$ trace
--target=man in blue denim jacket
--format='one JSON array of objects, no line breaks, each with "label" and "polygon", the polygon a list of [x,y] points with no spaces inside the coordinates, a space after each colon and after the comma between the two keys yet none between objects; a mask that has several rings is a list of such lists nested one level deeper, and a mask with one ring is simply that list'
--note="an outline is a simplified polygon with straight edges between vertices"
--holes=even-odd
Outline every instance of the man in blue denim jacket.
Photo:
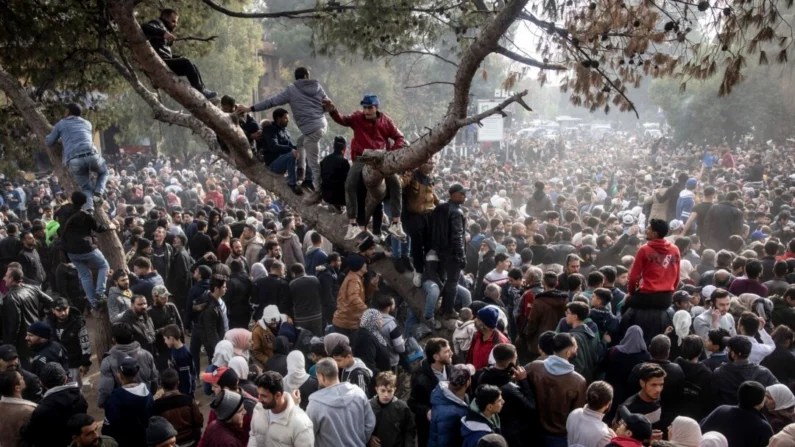
[{"label": "man in blue denim jacket", "polygon": [[[70,103],[66,105],[66,117],[55,124],[50,134],[46,137],[45,142],[48,146],[53,146],[60,138],[63,146],[63,165],[69,169],[84,194],[89,198],[83,208],[88,211],[93,211],[94,202],[101,203],[108,177],[108,170],[104,160],[93,145],[92,136],[92,124],[88,121],[81,117],[82,109],[78,104]],[[91,172],[97,173],[96,184],[92,186],[91,177]]]}]

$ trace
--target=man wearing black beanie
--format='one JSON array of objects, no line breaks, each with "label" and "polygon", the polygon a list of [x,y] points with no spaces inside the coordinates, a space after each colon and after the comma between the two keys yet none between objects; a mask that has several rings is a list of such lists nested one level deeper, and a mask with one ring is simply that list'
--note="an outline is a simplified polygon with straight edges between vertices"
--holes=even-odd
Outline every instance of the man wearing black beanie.
[{"label": "man wearing black beanie", "polygon": [[738,392],[738,406],[722,405],[716,409],[700,423],[702,433],[716,431],[724,435],[729,442],[729,447],[762,447],[767,446],[770,439],[773,435],[773,431],[770,425],[760,411],[765,406],[766,392],[764,385],[754,381],[746,381],[740,385]]}]

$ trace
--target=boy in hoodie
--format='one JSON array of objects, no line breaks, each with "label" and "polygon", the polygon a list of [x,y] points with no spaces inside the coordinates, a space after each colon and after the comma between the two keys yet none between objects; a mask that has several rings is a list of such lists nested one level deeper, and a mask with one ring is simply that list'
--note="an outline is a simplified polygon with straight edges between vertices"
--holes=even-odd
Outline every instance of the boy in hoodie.
[{"label": "boy in hoodie", "polygon": [[312,190],[313,194],[307,198],[307,204],[314,204],[319,202],[321,197],[320,190],[321,175],[319,161],[319,142],[327,132],[327,122],[325,116],[326,105],[330,101],[318,80],[310,79],[310,71],[304,67],[300,67],[295,70],[295,82],[284,91],[274,96],[249,107],[238,106],[241,113],[263,111],[279,105],[290,104],[297,125],[302,134],[297,143],[298,157],[298,169],[305,172],[306,167],[311,170],[313,179],[318,183],[314,186],[311,181],[302,185]]},{"label": "boy in hoodie", "polygon": [[376,424],[375,414],[363,391],[358,387],[346,382],[340,382],[337,364],[333,359],[326,358],[318,362],[316,366],[316,371],[320,389],[310,395],[306,412],[313,424],[315,435],[315,447],[365,447],[370,439]]},{"label": "boy in hoodie", "polygon": [[567,305],[566,317],[566,321],[572,328],[569,333],[573,336],[576,341],[577,347],[577,353],[572,362],[576,371],[584,377],[589,384],[597,377],[598,365],[604,353],[604,345],[597,337],[594,333],[585,323],[590,310],[586,304],[579,302],[573,302]]},{"label": "boy in hoodie", "polygon": [[631,413],[624,405],[619,407],[619,414],[621,419],[618,426],[615,431],[617,436],[612,438],[607,447],[643,447],[644,443],[648,442],[652,435],[652,425],[644,415]]},{"label": "boy in hoodie", "polygon": [[417,442],[417,430],[413,414],[405,402],[394,397],[396,387],[397,377],[391,372],[380,372],[376,378],[376,396],[369,401],[376,419],[376,427],[369,442],[385,447],[395,447],[414,446]]},{"label": "boy in hoodie", "polygon": [[359,387],[369,399],[373,393],[372,380],[372,371],[365,366],[364,362],[358,358],[353,357],[350,344],[342,343],[334,347],[330,355],[336,363],[339,371],[339,379],[343,382],[348,382]]},{"label": "boy in hoodie", "polygon": [[629,274],[628,295],[624,301],[625,314],[621,317],[621,333],[633,325],[639,325],[643,330],[645,340],[648,344],[655,335],[662,334],[671,323],[666,312],[672,301],[672,294],[678,287],[680,275],[680,254],[678,248],[664,239],[670,229],[664,220],[652,219],[646,230],[646,243],[637,252]]},{"label": "boy in hoodie", "polygon": [[154,403],[153,397],[145,383],[139,383],[137,378],[139,371],[139,366],[137,360],[131,357],[126,357],[120,361],[118,376],[122,386],[115,389],[108,399],[105,409],[105,418],[102,433],[116,439],[120,447],[137,447],[146,444],[146,431]]},{"label": "boy in hoodie", "polygon": [[462,363],[467,358],[474,335],[477,331],[473,317],[472,310],[466,306],[459,311],[459,319],[456,323],[456,327],[453,334],[453,344],[455,357],[461,361],[456,363]]},{"label": "boy in hoodie", "polygon": [[605,342],[609,344],[613,338],[617,338],[620,322],[620,318],[613,314],[608,307],[611,303],[613,295],[610,290],[603,288],[598,288],[593,291],[591,298],[591,305],[589,317],[596,325]]},{"label": "boy in hoodie", "polygon": [[468,414],[462,419],[461,432],[463,439],[462,447],[476,447],[480,439],[490,433],[501,434],[499,414],[502,409],[504,402],[499,388],[492,385],[481,385],[475,393],[475,401],[470,405]]},{"label": "boy in hoodie", "polygon": [[405,353],[406,348],[404,339],[395,319],[392,315],[395,310],[395,300],[391,296],[385,295],[379,295],[377,301],[378,309],[381,315],[382,321],[379,331],[384,338],[388,343],[389,356],[390,360],[390,365],[394,370],[397,366],[400,360],[401,355]]},{"label": "boy in hoodie", "polygon": [[694,192],[698,185],[698,181],[694,178],[690,178],[686,182],[685,188],[680,193],[676,203],[676,219],[686,223],[695,205],[695,194]]}]

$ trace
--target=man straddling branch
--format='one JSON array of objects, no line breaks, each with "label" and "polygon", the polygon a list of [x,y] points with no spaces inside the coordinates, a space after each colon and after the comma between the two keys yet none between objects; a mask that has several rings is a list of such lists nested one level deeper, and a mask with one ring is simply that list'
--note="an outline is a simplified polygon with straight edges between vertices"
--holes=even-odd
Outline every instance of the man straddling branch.
[{"label": "man straddling branch", "polygon": [[[367,223],[365,206],[366,188],[361,174],[365,163],[357,159],[367,150],[384,150],[390,151],[402,149],[405,142],[404,136],[387,115],[379,111],[379,101],[376,95],[366,94],[361,102],[362,110],[349,115],[342,116],[332,102],[327,100],[326,106],[333,120],[340,125],[352,128],[354,132],[354,137],[351,143],[351,158],[353,162],[346,181],[346,208],[350,224],[345,239],[352,240],[360,233],[366,230]],[[386,231],[401,239],[407,239],[400,222],[402,207],[402,190],[399,177],[395,174],[385,176],[388,200],[393,221]],[[373,214],[374,234],[380,237],[382,206],[380,202]]]}]

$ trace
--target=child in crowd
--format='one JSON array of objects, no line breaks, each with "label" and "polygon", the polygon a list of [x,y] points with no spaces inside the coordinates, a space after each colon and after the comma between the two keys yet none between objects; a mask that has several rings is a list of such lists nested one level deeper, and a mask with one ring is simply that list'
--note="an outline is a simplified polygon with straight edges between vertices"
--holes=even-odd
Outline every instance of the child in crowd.
[{"label": "child in crowd", "polygon": [[375,380],[376,386],[375,390],[377,395],[369,401],[376,418],[376,425],[371,438],[370,445],[379,445],[383,447],[398,447],[416,445],[417,441],[417,430],[413,414],[406,403],[394,397],[397,378],[391,371],[378,373]]},{"label": "child in crowd", "polygon": [[725,328],[717,328],[709,331],[705,344],[705,349],[707,352],[708,358],[701,362],[712,371],[713,371],[723,364],[729,362],[728,355],[726,351],[727,343],[730,334]]},{"label": "child in crowd", "polygon": [[463,363],[468,355],[474,335],[477,331],[475,327],[472,310],[466,307],[459,310],[459,319],[456,323],[456,328],[453,333],[454,363]]},{"label": "child in crowd", "polygon": [[197,374],[192,357],[189,350],[182,341],[182,331],[176,324],[166,325],[162,330],[162,334],[165,342],[171,353],[169,366],[178,372],[179,378],[179,391],[183,394],[190,396],[194,395]]},{"label": "child in crowd", "polygon": [[309,357],[312,363],[312,365],[309,370],[310,377],[316,377],[315,369],[318,362],[329,356],[326,352],[324,343],[321,341],[312,341],[310,345],[310,350]]},{"label": "child in crowd", "polygon": [[593,291],[591,298],[591,308],[589,314],[589,318],[596,324],[599,333],[608,344],[613,339],[617,339],[620,319],[611,312],[609,308],[612,298],[612,294],[609,289],[602,288],[598,288]]}]

